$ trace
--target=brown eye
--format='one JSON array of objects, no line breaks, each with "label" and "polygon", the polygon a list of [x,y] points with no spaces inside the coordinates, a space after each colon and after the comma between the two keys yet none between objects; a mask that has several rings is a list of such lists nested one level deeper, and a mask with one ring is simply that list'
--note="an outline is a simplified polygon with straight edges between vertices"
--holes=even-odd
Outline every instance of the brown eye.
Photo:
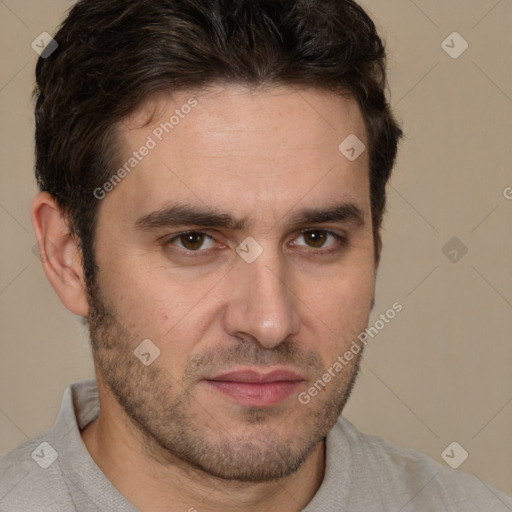
[{"label": "brown eye", "polygon": [[297,238],[292,245],[302,247],[313,249],[323,249],[314,252],[320,254],[325,254],[343,249],[346,245],[347,241],[345,237],[329,230],[317,229],[303,231]]},{"label": "brown eye", "polygon": [[328,234],[324,231],[316,230],[314,231],[309,231],[302,234],[306,242],[310,247],[317,248],[322,248],[328,238]]},{"label": "brown eye", "polygon": [[[182,233],[173,239],[172,242],[177,244],[180,247],[186,250],[193,251],[197,251],[202,248],[206,240],[212,238],[207,235],[203,233],[199,232],[185,232],[187,233]],[[209,247],[205,247],[208,249]]]}]

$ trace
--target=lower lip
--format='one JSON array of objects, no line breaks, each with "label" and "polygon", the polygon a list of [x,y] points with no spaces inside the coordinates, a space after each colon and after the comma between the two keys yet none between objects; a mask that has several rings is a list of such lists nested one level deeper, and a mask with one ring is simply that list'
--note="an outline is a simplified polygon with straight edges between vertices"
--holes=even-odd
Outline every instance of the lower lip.
[{"label": "lower lip", "polygon": [[275,405],[286,399],[295,392],[296,392],[302,381],[284,381],[261,383],[235,382],[229,381],[206,381],[210,386],[224,394],[234,399],[240,404],[253,407],[266,407]]}]

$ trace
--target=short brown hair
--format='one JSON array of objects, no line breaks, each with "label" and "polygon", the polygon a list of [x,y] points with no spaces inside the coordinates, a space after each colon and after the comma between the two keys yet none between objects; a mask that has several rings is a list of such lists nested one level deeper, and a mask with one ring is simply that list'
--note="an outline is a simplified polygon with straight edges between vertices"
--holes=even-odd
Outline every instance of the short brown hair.
[{"label": "short brown hair", "polygon": [[113,174],[116,158],[115,125],[156,93],[202,87],[218,82],[231,82],[252,85],[275,85],[311,86],[351,95],[359,104],[368,130],[370,167],[370,191],[375,242],[380,248],[380,228],[386,204],[386,185],[394,164],[401,131],[391,112],[385,93],[386,82],[385,51],[374,24],[362,8],[351,0],[79,0],[72,9],[55,36],[59,48],[50,55],[39,59],[36,70],[36,176],[40,189],[50,193],[68,219],[71,232],[80,240],[86,283],[92,284],[96,270],[93,247],[98,201],[93,192]]}]

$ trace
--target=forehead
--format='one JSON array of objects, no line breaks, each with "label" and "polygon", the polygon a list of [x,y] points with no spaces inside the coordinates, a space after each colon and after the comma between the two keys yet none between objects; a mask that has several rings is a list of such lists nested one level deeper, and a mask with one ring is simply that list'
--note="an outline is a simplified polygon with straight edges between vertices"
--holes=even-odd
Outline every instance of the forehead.
[{"label": "forehead", "polygon": [[250,210],[276,202],[289,207],[303,195],[312,203],[320,201],[337,202],[341,196],[368,201],[368,151],[352,162],[338,148],[347,138],[355,136],[368,147],[365,125],[356,100],[317,89],[299,89],[283,86],[252,88],[236,85],[220,85],[205,91],[185,91],[153,98],[119,124],[118,133],[121,149],[119,165],[127,163],[134,153],[145,146],[152,147],[137,162],[111,196],[129,203],[140,212],[178,198],[186,203],[205,204]]}]

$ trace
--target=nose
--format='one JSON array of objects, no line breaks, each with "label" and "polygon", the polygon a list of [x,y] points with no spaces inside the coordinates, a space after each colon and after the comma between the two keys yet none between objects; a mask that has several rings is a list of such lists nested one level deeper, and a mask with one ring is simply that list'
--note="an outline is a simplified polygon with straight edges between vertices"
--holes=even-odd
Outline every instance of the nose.
[{"label": "nose", "polygon": [[224,328],[229,335],[237,337],[251,337],[258,341],[261,346],[267,349],[272,349],[291,335],[298,332],[300,323],[297,307],[297,298],[294,294],[285,264],[277,255],[269,255],[267,250],[255,261],[249,264],[242,260],[237,262],[237,266],[230,274],[230,278],[224,283],[228,287],[227,302],[224,318]]}]

